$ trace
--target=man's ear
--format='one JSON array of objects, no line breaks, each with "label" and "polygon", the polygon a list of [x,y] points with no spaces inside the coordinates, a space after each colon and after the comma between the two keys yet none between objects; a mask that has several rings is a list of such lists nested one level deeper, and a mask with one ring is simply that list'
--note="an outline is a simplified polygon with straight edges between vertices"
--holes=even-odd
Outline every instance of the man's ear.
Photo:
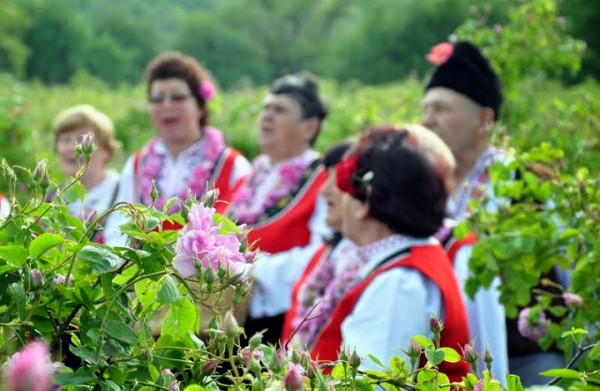
[{"label": "man's ear", "polygon": [[495,114],[493,110],[489,107],[482,107],[481,106],[479,116],[480,114],[480,118],[481,122],[487,126],[488,126],[495,121]]}]

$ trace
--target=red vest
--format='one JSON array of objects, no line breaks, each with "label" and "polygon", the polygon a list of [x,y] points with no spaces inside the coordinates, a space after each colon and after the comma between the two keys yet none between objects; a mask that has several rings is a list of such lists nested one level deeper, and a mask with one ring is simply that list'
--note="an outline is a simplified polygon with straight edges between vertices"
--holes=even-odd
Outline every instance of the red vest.
[{"label": "red vest", "polygon": [[[214,188],[219,190],[219,199],[215,202],[214,207],[218,213],[223,213],[227,207],[235,190],[239,187],[245,178],[243,176],[230,187],[230,180],[235,164],[235,160],[240,154],[237,150],[226,147],[218,161],[211,176],[210,181],[214,183]],[[139,194],[139,182],[138,177],[140,160],[143,149],[137,151],[134,155],[133,168],[134,166],[134,175],[136,186],[136,193]],[[180,224],[168,221],[165,221],[162,226],[162,230],[177,230],[183,228]]]},{"label": "red vest", "polygon": [[455,263],[455,258],[457,253],[463,246],[468,245],[472,245],[476,243],[477,239],[473,232],[469,232],[467,236],[460,240],[455,239],[453,233],[447,242],[443,244],[445,250],[453,266]]},{"label": "red vest", "polygon": [[[469,343],[469,336],[467,316],[451,265],[442,247],[437,245],[412,246],[409,255],[403,255],[378,268],[342,298],[329,321],[324,327],[317,339],[311,354],[312,358],[324,362],[336,361],[343,342],[342,337],[341,326],[346,317],[351,314],[362,293],[377,276],[393,268],[400,267],[414,268],[437,285],[441,292],[445,311],[444,326],[440,342],[442,347],[451,347],[460,353],[465,344]],[[469,365],[465,360],[454,364],[444,362],[440,366],[440,370],[449,376],[451,381],[459,381],[469,372]],[[423,325],[424,330],[429,325]],[[407,347],[409,341],[405,341]]]},{"label": "red vest", "polygon": [[329,245],[323,245],[314,253],[312,257],[299,280],[293,286],[291,297],[291,304],[290,309],[286,312],[284,322],[281,339],[282,343],[285,343],[292,335],[295,330],[292,326],[292,321],[298,308],[298,296],[301,289],[312,272],[328,255]]},{"label": "red vest", "polygon": [[315,209],[316,202],[322,186],[327,178],[327,173],[321,166],[313,173],[293,200],[275,215],[250,226],[251,230],[248,235],[249,243],[256,242],[258,249],[271,253],[277,253],[285,251],[297,246],[302,247],[307,245],[310,241],[310,236],[309,221]]}]

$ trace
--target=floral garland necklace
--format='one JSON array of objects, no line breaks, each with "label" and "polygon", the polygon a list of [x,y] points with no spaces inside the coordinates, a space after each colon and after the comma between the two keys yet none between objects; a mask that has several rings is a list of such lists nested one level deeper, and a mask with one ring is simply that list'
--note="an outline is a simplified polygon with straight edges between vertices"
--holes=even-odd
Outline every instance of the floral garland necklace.
[{"label": "floral garland necklace", "polygon": [[379,254],[390,249],[407,246],[412,239],[404,236],[395,234],[371,244],[360,248],[350,248],[351,251],[341,252],[339,255],[350,259],[343,271],[336,275],[334,268],[335,259],[330,251],[325,260],[319,265],[308,279],[304,289],[300,292],[297,310],[291,324],[292,328],[297,330],[293,338],[295,343],[311,348],[321,330],[342,298],[356,286],[363,278],[361,271],[366,264]]},{"label": "floral garland necklace", "polygon": [[[232,198],[231,216],[235,218],[240,223],[251,224],[258,222],[265,214],[267,210],[274,206],[285,197],[289,195],[297,188],[308,169],[311,162],[303,155],[281,164],[276,169],[276,173],[273,172],[273,167],[270,165],[268,156],[263,154],[257,157],[253,164],[253,173],[250,179],[241,187],[236,192]],[[269,187],[267,188],[261,201],[257,196],[259,190],[265,186]],[[276,180],[268,181],[272,175],[277,175]]]},{"label": "floral garland necklace", "polygon": [[[225,146],[224,140],[222,135],[216,128],[206,127],[204,133],[202,140],[199,146],[193,150],[189,159],[189,165],[190,169],[183,173],[183,179],[187,182],[187,186],[176,195],[182,201],[186,200],[188,196],[188,190],[197,197],[204,193],[206,184],[210,180],[211,176]],[[162,196],[163,192],[159,185],[163,172],[165,154],[161,153],[157,150],[160,140],[158,138],[151,141],[148,145],[140,170],[140,194],[142,203],[146,205],[152,205],[151,193],[152,183],[154,182],[159,195],[154,204],[157,209],[162,209],[169,197]],[[184,174],[188,174],[187,179]]]},{"label": "floral garland necklace", "polygon": [[489,148],[479,157],[474,166],[463,183],[461,187],[458,199],[449,212],[449,216],[454,219],[462,219],[468,212],[468,206],[469,200],[473,198],[478,200],[482,197],[481,188],[482,186],[489,182],[489,166],[502,154],[494,148]]}]

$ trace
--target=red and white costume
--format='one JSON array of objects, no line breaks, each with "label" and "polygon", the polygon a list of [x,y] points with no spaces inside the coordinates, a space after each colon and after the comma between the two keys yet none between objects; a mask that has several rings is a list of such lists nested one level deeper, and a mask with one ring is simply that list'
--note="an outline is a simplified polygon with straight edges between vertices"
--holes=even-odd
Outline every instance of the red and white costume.
[{"label": "red and white costume", "polygon": [[[143,199],[140,188],[141,174],[149,146],[153,145],[155,153],[159,155],[161,160],[160,170],[156,183],[162,198],[179,197],[186,192],[189,185],[196,160],[203,155],[203,151],[206,147],[204,137],[183,151],[176,158],[172,155],[162,140],[153,140],[138,152],[130,157],[123,168],[116,201],[123,202],[140,203]],[[210,175],[209,183],[215,184],[215,188],[220,190],[220,201],[214,206],[220,211],[224,210],[235,188],[251,171],[251,167],[247,159],[234,149],[227,147],[220,151],[217,162],[210,162],[215,165]],[[107,245],[124,245],[127,239],[120,233],[119,226],[127,221],[127,216],[114,212],[108,219],[105,231]],[[203,194],[196,194],[197,198]],[[202,192],[204,189],[204,184],[202,184]]]},{"label": "red and white costume", "polygon": [[[362,280],[347,293],[338,304],[329,320],[317,337],[311,355],[319,361],[335,361],[342,346],[357,352],[362,357],[372,354],[384,362],[388,362],[391,356],[401,354],[401,349],[407,350],[412,335],[430,335],[429,320],[433,313],[445,322],[441,338],[441,346],[451,347],[458,351],[469,341],[468,323],[463,303],[446,254],[435,239],[420,240],[405,237],[394,246],[381,246],[376,242],[361,249],[368,249],[368,260],[360,270]],[[459,381],[468,371],[468,364],[463,361],[456,364],[443,365],[442,370],[454,381]],[[374,364],[365,359],[362,367],[374,369]]]},{"label": "red and white costume", "polygon": [[[280,335],[283,315],[289,308],[292,287],[302,273],[312,254],[323,242],[323,237],[329,233],[329,228],[325,222],[326,204],[319,192],[328,175],[319,161],[319,154],[311,149],[287,161],[262,164],[260,170],[255,167],[253,175],[239,191],[253,194],[252,201],[258,205],[267,205],[274,194],[284,181],[281,174],[283,166],[294,167],[305,167],[304,171],[294,187],[289,189],[289,194],[280,198],[273,206],[260,209],[255,215],[261,215],[255,223],[247,222],[250,229],[249,242],[256,242],[257,249],[262,252],[253,265],[254,287],[249,310],[249,319],[246,325],[252,334],[254,324],[259,330],[266,326],[271,333],[265,335],[265,341],[276,342]],[[230,209],[230,215],[234,220],[244,212],[238,205],[244,205],[242,201]],[[264,320],[266,325],[259,324]],[[237,202],[235,195],[233,203]],[[271,317],[278,318],[271,321]]]}]

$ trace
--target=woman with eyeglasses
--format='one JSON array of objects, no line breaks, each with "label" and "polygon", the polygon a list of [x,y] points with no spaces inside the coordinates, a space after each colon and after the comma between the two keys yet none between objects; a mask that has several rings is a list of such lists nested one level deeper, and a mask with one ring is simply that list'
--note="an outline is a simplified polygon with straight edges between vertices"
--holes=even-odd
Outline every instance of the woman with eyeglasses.
[{"label": "woman with eyeglasses", "polygon": [[320,94],[318,81],[315,76],[307,72],[283,76],[275,81],[263,102],[263,108],[258,121],[259,143],[262,153],[253,161],[253,173],[233,196],[229,214],[232,218],[250,227],[249,242],[254,242],[261,253],[253,265],[254,275],[254,286],[245,327],[247,337],[264,330],[263,342],[275,343],[279,341],[285,314],[290,305],[292,286],[300,276],[312,254],[323,243],[323,238],[329,231],[325,221],[326,207],[324,199],[319,196],[321,187],[326,179],[326,173],[314,146],[328,110]]},{"label": "woman with eyeglasses", "polygon": [[[222,132],[209,124],[209,103],[216,91],[208,73],[194,58],[178,52],[166,52],[153,59],[146,68],[147,91],[151,118],[158,135],[128,159],[122,173],[118,201],[139,202],[148,205],[152,204],[151,193],[153,181],[158,193],[154,206],[161,210],[169,198],[177,197],[184,202],[189,192],[199,199],[207,189],[214,187],[219,190],[219,200],[214,207],[219,211],[225,209],[234,189],[252,171],[249,162],[236,150],[227,146]],[[125,217],[114,213],[109,220],[106,230],[112,244],[124,244],[125,239],[119,233],[118,226],[124,222]]]},{"label": "woman with eyeglasses", "polygon": [[[407,351],[412,335],[431,335],[430,320],[433,313],[442,321],[441,346],[453,348],[459,352],[469,341],[468,324],[464,306],[452,267],[444,250],[433,236],[441,226],[444,218],[450,175],[454,166],[454,160],[447,146],[432,132],[419,125],[371,127],[337,166],[336,172],[337,186],[343,193],[341,198],[342,218],[341,230],[344,236],[356,243],[358,255],[354,261],[346,264],[345,271],[331,283],[341,297],[333,308],[307,321],[318,322],[322,325],[310,347],[312,357],[322,362],[336,360],[343,346],[351,351],[355,349],[360,358],[372,354],[383,362],[388,362],[391,356]],[[448,375],[451,381],[459,381],[468,372],[468,363],[461,361],[454,364],[442,364],[440,369]],[[375,369],[375,364],[366,359],[361,366]]]}]

